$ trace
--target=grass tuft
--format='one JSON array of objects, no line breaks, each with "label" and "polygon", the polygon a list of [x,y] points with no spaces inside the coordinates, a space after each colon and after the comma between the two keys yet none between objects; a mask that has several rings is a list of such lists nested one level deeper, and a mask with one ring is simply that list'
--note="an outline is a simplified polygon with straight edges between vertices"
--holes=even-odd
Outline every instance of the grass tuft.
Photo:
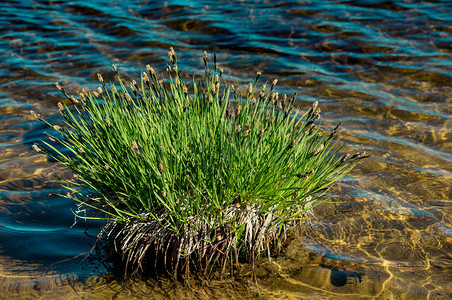
[{"label": "grass tuft", "polygon": [[259,72],[242,92],[222,81],[222,70],[217,70],[216,59],[211,67],[206,51],[203,56],[205,72],[202,78],[185,79],[181,77],[175,52],[171,47],[166,71],[167,77],[159,77],[153,68],[148,65],[139,82],[133,81],[127,86],[121,79],[117,66],[112,66],[118,83],[107,83],[99,73],[100,87],[95,91],[81,93],[78,98],[68,95],[60,83],[55,85],[73,105],[57,104],[64,119],[63,124],[54,124],[32,111],[33,116],[47,123],[56,133],[48,136],[51,141],[32,146],[35,150],[46,154],[67,167],[77,176],[75,180],[65,180],[63,185],[69,190],[67,197],[94,211],[91,215],[76,215],[81,218],[107,220],[98,237],[106,237],[121,256],[128,270],[138,271],[148,265],[163,265],[171,273],[181,272],[188,275],[193,269],[209,272],[215,267],[225,268],[243,259],[252,262],[263,253],[269,254],[287,239],[289,233],[302,226],[312,209],[324,201],[328,188],[348,172],[353,163],[366,157],[365,153],[340,155],[333,141],[337,128],[329,135],[323,137],[315,123],[321,117],[317,101],[304,114],[294,107],[296,95],[280,95],[275,90],[276,78],[267,90],[267,83],[258,87]]}]

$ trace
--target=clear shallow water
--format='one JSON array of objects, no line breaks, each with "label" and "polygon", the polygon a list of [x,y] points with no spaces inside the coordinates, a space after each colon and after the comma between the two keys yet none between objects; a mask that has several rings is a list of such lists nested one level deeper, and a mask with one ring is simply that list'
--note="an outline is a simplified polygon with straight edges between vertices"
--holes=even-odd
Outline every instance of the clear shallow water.
[{"label": "clear shallow water", "polygon": [[[452,1],[167,1],[162,3],[150,1],[2,1],[0,9],[0,293],[3,298],[65,298],[160,297],[239,297],[333,299],[447,299],[452,298],[452,209],[451,191],[452,169]],[[59,94],[54,85],[55,80],[62,82],[67,90],[76,95],[82,87],[97,88],[96,75],[100,71],[106,80],[112,79],[111,64],[116,63],[126,78],[135,79],[148,63],[163,71],[169,46],[175,47],[183,70],[189,74],[202,68],[202,51],[215,52],[228,80],[238,86],[246,84],[255,72],[262,71],[266,79],[279,78],[279,92],[298,93],[299,105],[306,108],[317,99],[322,109],[323,128],[330,129],[342,121],[341,139],[349,141],[349,149],[365,150],[373,156],[361,164],[331,192],[332,202],[317,209],[311,230],[291,243],[271,264],[263,260],[258,269],[258,279],[250,282],[245,275],[235,281],[193,282],[189,288],[165,281],[136,281],[123,283],[113,279],[102,263],[91,257],[84,258],[91,249],[89,234],[96,234],[100,224],[92,224],[85,233],[86,224],[79,223],[72,228],[74,204],[48,194],[61,191],[53,176],[71,177],[64,169],[31,150],[31,145],[43,137],[48,129],[29,115],[30,108],[48,116],[56,116]]]}]

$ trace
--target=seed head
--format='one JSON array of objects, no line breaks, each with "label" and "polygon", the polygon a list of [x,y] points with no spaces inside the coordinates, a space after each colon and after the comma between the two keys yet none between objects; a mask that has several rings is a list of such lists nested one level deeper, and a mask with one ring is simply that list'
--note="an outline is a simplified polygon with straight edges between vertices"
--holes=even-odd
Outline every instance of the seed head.
[{"label": "seed head", "polygon": [[74,104],[76,104],[80,103],[78,99],[77,99],[72,95],[71,94],[71,99]]},{"label": "seed head", "polygon": [[158,166],[159,172],[162,173],[163,173],[163,165],[160,163]]},{"label": "seed head", "polygon": [[211,88],[211,93],[214,94],[216,93],[216,86],[214,83]]},{"label": "seed head", "polygon": [[184,93],[187,94],[188,94],[188,90],[185,84],[184,83],[183,90],[184,88]]},{"label": "seed head", "polygon": [[61,93],[65,94],[65,91],[63,87],[57,82],[55,84],[57,88]]},{"label": "seed head", "polygon": [[212,103],[213,102],[213,98],[212,94],[209,94],[209,98],[208,96],[209,100],[208,98],[209,103]]},{"label": "seed head", "polygon": [[116,94],[117,93],[117,89],[115,85],[113,83],[111,87],[112,92]]},{"label": "seed head", "polygon": [[238,133],[242,132],[241,131],[241,126],[239,123],[236,127],[237,134]]},{"label": "seed head", "polygon": [[85,153],[85,150],[81,147],[78,148],[78,149],[80,153]]},{"label": "seed head", "polygon": [[276,79],[274,79],[272,83],[273,88],[277,83],[279,81]]},{"label": "seed head", "polygon": [[237,117],[239,115],[242,109],[242,107],[243,106],[239,105],[237,107]]},{"label": "seed head", "polygon": [[54,125],[52,126],[54,130],[60,131],[62,128],[58,125]]},{"label": "seed head", "polygon": [[108,127],[111,127],[111,123],[108,119],[104,119],[105,122]]},{"label": "seed head", "polygon": [[246,137],[249,135],[250,131],[250,129],[246,129],[248,130],[245,130],[243,136]]},{"label": "seed head", "polygon": [[279,96],[278,92],[274,92],[273,94],[272,92],[271,99],[272,103],[276,103],[279,97]]},{"label": "seed head", "polygon": [[111,170],[110,169],[110,166],[107,164],[104,165],[104,166],[107,171]]},{"label": "seed head", "polygon": [[95,91],[91,92],[93,93],[94,97],[98,98],[99,97],[99,93]]},{"label": "seed head", "polygon": [[37,119],[41,119],[42,118],[40,114],[38,114],[32,110],[30,110],[30,112],[34,118],[35,117]]},{"label": "seed head", "polygon": [[147,66],[146,64],[146,69],[147,69],[150,75],[155,75],[155,70],[148,64]]},{"label": "seed head", "polygon": [[33,147],[32,148],[37,152],[41,152],[42,150],[40,147],[35,144],[31,146]]},{"label": "seed head", "polygon": [[131,102],[132,100],[131,96],[127,93],[125,93],[125,97],[128,102]]},{"label": "seed head", "polygon": [[318,101],[315,101],[312,105],[311,111],[314,112],[317,110],[318,105]]},{"label": "seed head", "polygon": [[168,73],[171,73],[171,66],[169,65],[167,65],[166,70]]},{"label": "seed head", "polygon": [[253,87],[251,81],[248,85],[248,89],[247,90],[248,94],[251,94],[253,90]]},{"label": "seed head", "polygon": [[204,51],[203,56],[204,60],[208,60],[207,59],[208,56],[206,51]]},{"label": "seed head", "polygon": [[63,111],[65,109],[63,104],[60,102],[58,102],[58,107],[60,111]]},{"label": "seed head", "polygon": [[162,190],[162,196],[164,197],[168,196],[167,195],[166,191]]},{"label": "seed head", "polygon": [[114,63],[112,66],[112,68],[113,72],[117,73],[117,67]]},{"label": "seed head", "polygon": [[104,81],[104,80],[101,74],[99,72],[97,75],[99,82],[103,83]]},{"label": "seed head", "polygon": [[261,130],[260,128],[259,135],[260,136],[262,136],[264,134],[265,130],[263,127]]},{"label": "seed head", "polygon": [[217,73],[215,76],[215,83],[218,83],[219,81],[219,76]]},{"label": "seed head", "polygon": [[80,93],[79,95],[82,101],[83,102],[87,101],[86,100],[84,93]]},{"label": "seed head", "polygon": [[142,74],[143,80],[145,83],[149,82],[149,78],[146,72],[143,72]]},{"label": "seed head", "polygon": [[168,53],[169,60],[173,63],[174,63],[175,57],[175,52],[173,48],[174,47],[170,47],[170,51]]}]

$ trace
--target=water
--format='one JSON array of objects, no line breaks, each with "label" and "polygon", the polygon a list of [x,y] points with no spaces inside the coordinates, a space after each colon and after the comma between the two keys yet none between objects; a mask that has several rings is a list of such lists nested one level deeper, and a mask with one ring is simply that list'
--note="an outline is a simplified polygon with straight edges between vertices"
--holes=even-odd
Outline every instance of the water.
[{"label": "water", "polygon": [[[51,1],[11,0],[0,3],[0,292],[1,298],[123,298],[151,296],[156,298],[229,297],[336,299],[452,299],[452,216],[451,212],[452,146],[452,1],[194,1]],[[48,194],[62,192],[53,175],[67,178],[72,175],[30,148],[33,143],[44,137],[45,126],[28,115],[31,109],[56,119],[59,96],[54,81],[62,82],[67,90],[76,95],[83,87],[96,88],[96,73],[101,72],[106,80],[112,80],[111,64],[117,64],[127,80],[135,79],[148,63],[163,71],[170,45],[175,48],[183,69],[189,74],[201,71],[203,51],[215,52],[228,80],[237,86],[245,86],[255,72],[262,71],[265,79],[279,78],[279,93],[298,93],[298,105],[306,108],[314,101],[320,101],[324,129],[330,129],[342,121],[341,141],[349,140],[347,149],[366,150],[372,157],[358,165],[331,193],[332,202],[317,209],[311,230],[287,245],[283,252],[270,263],[264,258],[257,269],[257,279],[249,280],[245,272],[234,281],[192,282],[189,287],[165,280],[117,281],[94,255],[86,258],[92,247],[90,235],[98,233],[99,224],[74,223],[75,204]]]}]

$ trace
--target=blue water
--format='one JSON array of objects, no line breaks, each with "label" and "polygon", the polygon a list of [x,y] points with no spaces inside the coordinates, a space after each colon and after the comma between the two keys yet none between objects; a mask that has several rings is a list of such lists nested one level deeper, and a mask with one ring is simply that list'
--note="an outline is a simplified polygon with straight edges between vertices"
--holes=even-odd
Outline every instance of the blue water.
[{"label": "blue water", "polygon": [[[299,106],[306,109],[313,101],[319,101],[322,112],[322,126],[327,130],[342,122],[341,139],[350,145],[343,151],[364,150],[373,156],[362,163],[331,192],[332,203],[326,204],[315,213],[321,218],[312,221],[312,231],[296,240],[278,262],[289,280],[263,281],[259,288],[270,295],[279,289],[283,295],[298,297],[342,297],[339,288],[290,273],[293,267],[300,264],[334,274],[341,264],[343,270],[360,274],[360,284],[375,285],[376,295],[365,289],[347,290],[349,294],[362,296],[391,294],[396,298],[404,293],[418,297],[452,297],[451,217],[452,147],[452,1],[164,1],[49,1],[12,0],[0,2],[0,279],[0,291],[9,291],[13,281],[24,289],[44,282],[50,276],[82,281],[107,274],[105,267],[94,259],[85,259],[99,225],[80,222],[73,226],[76,205],[50,193],[63,193],[53,175],[67,178],[72,176],[60,166],[31,150],[31,145],[44,137],[48,128],[28,115],[30,108],[58,121],[56,102],[62,99],[54,84],[58,80],[70,93],[78,94],[83,87],[95,90],[98,71],[108,81],[113,79],[111,65],[116,63],[126,80],[137,79],[147,63],[164,71],[169,47],[175,47],[181,69],[188,75],[202,73],[202,52],[215,53],[228,81],[238,87],[245,87],[255,72],[262,71],[264,80],[278,79],[279,93],[297,93]],[[308,251],[314,259],[301,260],[303,251]],[[288,285],[296,281],[302,282],[298,289]],[[407,275],[407,267],[416,275]],[[415,287],[413,280],[422,283]]]}]

